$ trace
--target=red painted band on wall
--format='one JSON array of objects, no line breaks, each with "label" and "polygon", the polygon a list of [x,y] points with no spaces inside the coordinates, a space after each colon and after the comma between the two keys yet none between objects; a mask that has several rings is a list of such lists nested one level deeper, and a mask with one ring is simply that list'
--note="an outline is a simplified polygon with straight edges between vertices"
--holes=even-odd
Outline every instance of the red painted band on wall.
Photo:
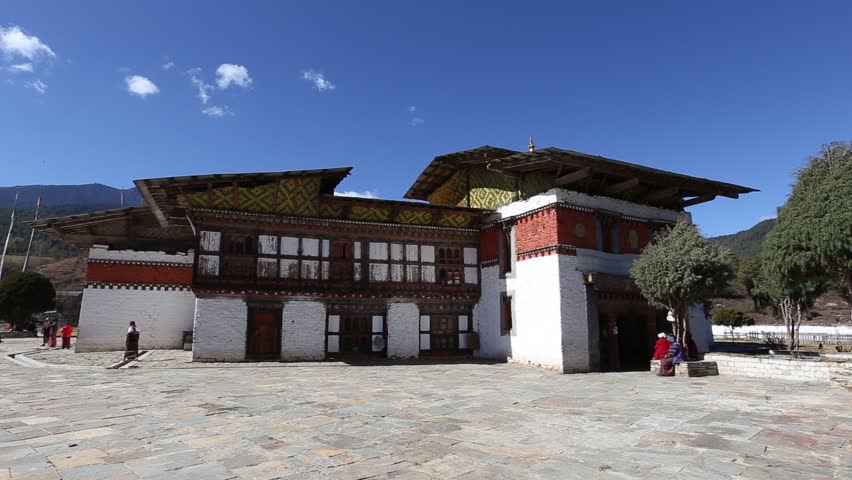
[{"label": "red painted band on wall", "polygon": [[192,265],[184,265],[178,266],[174,264],[136,264],[87,262],[86,282],[156,285],[192,285]]}]

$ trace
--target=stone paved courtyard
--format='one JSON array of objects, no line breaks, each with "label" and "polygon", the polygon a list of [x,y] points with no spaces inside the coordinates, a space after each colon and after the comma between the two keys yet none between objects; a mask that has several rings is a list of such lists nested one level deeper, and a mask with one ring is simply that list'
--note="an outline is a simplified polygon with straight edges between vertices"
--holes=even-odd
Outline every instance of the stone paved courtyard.
[{"label": "stone paved courtyard", "polygon": [[726,377],[660,379],[647,373],[560,375],[528,367],[503,364],[434,364],[351,366],[340,363],[189,365],[183,352],[157,352],[136,369],[116,370],[88,367],[27,368],[2,359],[0,370],[0,479],[268,479],[449,478],[472,479],[533,478],[549,479],[640,478],[671,479],[749,478],[784,479],[852,478],[852,395],[841,388]]}]

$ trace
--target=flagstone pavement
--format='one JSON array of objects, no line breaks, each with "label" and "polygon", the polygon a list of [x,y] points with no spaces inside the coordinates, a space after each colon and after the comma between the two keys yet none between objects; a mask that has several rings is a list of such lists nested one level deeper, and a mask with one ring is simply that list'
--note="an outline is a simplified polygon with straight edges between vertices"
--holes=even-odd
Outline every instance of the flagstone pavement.
[{"label": "flagstone pavement", "polygon": [[187,364],[184,352],[160,352],[136,369],[114,370],[90,367],[28,368],[0,358],[0,480],[9,479],[403,479],[598,479],[711,479],[722,478],[785,479],[852,479],[852,393],[833,387],[729,377],[659,378],[644,372],[600,374],[561,375],[529,367],[505,364],[388,364],[360,366],[337,363],[263,364]]}]

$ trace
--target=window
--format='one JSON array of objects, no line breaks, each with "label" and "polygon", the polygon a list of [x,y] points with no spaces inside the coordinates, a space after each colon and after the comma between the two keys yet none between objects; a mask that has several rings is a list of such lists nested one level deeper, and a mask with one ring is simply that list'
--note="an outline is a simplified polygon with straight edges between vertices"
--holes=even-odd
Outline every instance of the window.
[{"label": "window", "polygon": [[[423,245],[381,242],[369,242],[369,252],[368,273],[370,282],[417,283],[436,283],[436,269],[442,265],[446,265],[447,251],[451,249],[429,245]],[[463,265],[461,249],[456,249],[458,255],[453,264]],[[462,275],[461,269],[457,268],[457,283],[461,283]],[[360,266],[356,264],[356,273]],[[436,262],[436,251],[439,257]]]},{"label": "window", "polygon": [[514,227],[510,227],[508,228],[504,228],[498,236],[498,244],[499,258],[500,274],[502,278],[512,273],[515,260]]},{"label": "window", "polygon": [[280,237],[279,273],[279,277],[285,279],[314,280],[327,280],[329,273],[329,263],[327,259],[329,254],[329,240],[313,238],[293,237]]},{"label": "window", "polygon": [[437,264],[438,272],[438,283],[443,284],[460,284],[463,280],[463,260],[461,248],[445,247],[439,247]]},{"label": "window", "polygon": [[205,231],[201,231],[199,237],[199,251],[197,271],[199,276],[205,276],[207,277],[219,275],[220,250],[222,236],[220,232]]},{"label": "window", "polygon": [[506,292],[502,292],[500,300],[501,304],[500,316],[501,324],[501,335],[505,335],[510,334],[513,328],[513,319],[512,296]]}]

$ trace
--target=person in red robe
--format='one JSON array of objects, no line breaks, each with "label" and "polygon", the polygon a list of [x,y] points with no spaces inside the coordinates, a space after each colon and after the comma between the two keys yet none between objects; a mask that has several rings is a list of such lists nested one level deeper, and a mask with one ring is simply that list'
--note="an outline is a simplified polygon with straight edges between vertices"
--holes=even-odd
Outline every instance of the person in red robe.
[{"label": "person in red robe", "polygon": [[66,323],[60,331],[62,341],[61,346],[62,349],[70,349],[71,345],[71,337],[73,333],[73,328],[70,323]]},{"label": "person in red robe", "polygon": [[686,332],[686,344],[687,358],[690,360],[698,360],[698,349],[696,344],[694,341],[690,332]]},{"label": "person in red robe", "polygon": [[58,326],[58,322],[55,320],[51,320],[51,327],[49,340],[48,347],[53,348],[57,346],[57,336],[59,327]]},{"label": "person in red robe", "polygon": [[654,347],[653,360],[662,360],[666,355],[670,347],[670,343],[667,339],[665,333],[660,333]]}]

